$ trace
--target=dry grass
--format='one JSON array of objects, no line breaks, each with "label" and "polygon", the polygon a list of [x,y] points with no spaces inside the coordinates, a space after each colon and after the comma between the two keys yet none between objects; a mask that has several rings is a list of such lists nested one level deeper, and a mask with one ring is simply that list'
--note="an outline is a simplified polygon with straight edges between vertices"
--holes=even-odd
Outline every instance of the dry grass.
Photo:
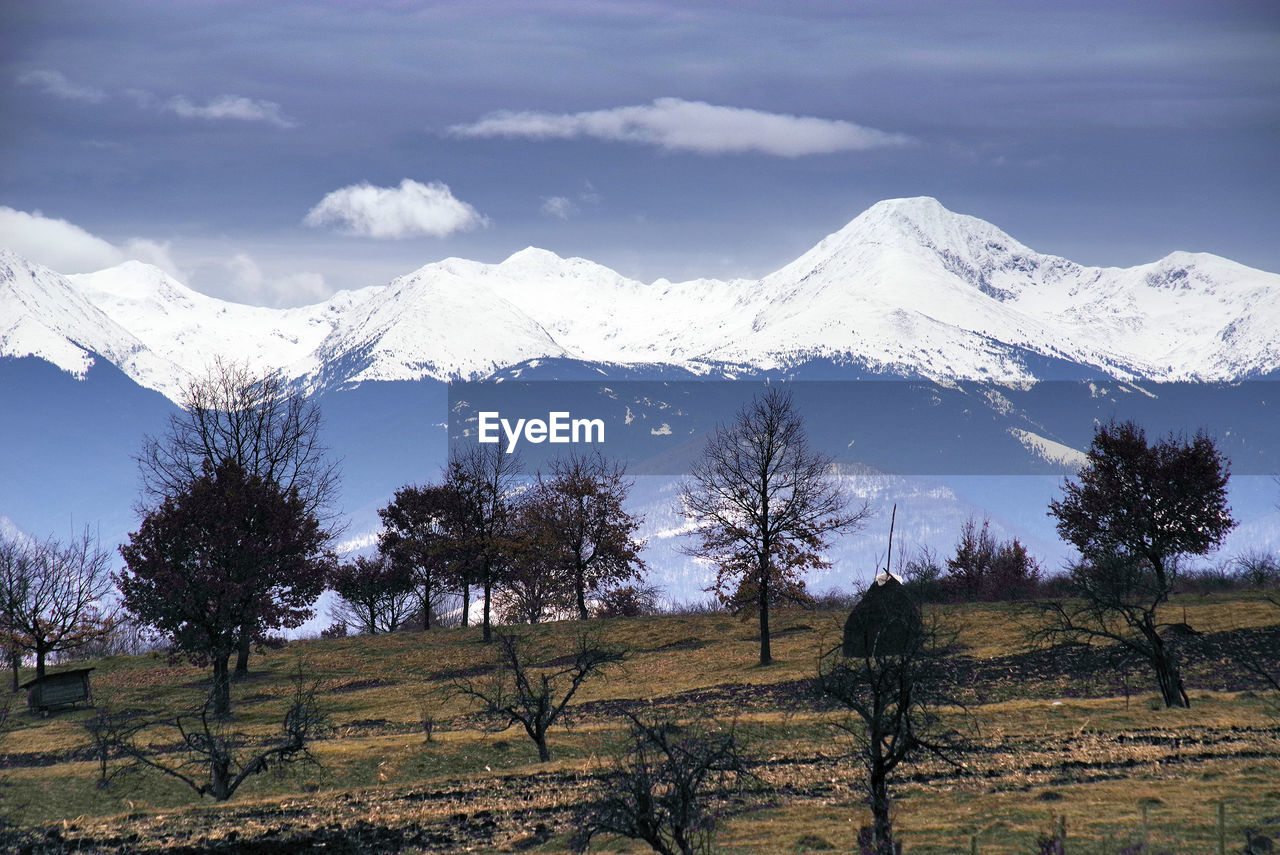
[{"label": "dry grass", "polygon": [[[539,765],[531,743],[516,729],[492,734],[465,703],[441,691],[460,675],[482,675],[494,656],[475,628],[295,643],[255,658],[252,677],[234,686],[235,730],[260,739],[278,727],[298,664],[317,678],[334,731],[315,746],[321,766],[298,766],[251,781],[228,805],[194,804],[190,792],[150,773],[123,778],[104,791],[95,786],[97,766],[85,752],[84,710],[40,720],[21,713],[0,746],[7,761],[0,809],[28,826],[56,824],[64,836],[107,851],[128,845],[142,851],[204,840],[209,847],[270,834],[317,841],[316,835],[335,834],[367,851],[450,851],[465,844],[493,852],[518,845],[538,851],[562,850],[573,805],[582,800],[625,732],[621,709],[738,720],[778,795],[722,824],[717,841],[724,852],[847,851],[866,816],[845,742],[828,726],[833,714],[816,708],[797,687],[815,671],[818,654],[837,642],[843,613],[794,611],[777,616],[773,667],[759,668],[755,624],[724,615],[668,616],[518,628],[545,662],[565,653],[586,628],[631,651],[630,659],[601,681],[583,684],[575,729],[552,733],[552,763]],[[973,707],[974,745],[967,774],[933,761],[904,770],[897,787],[897,818],[911,852],[967,852],[969,835],[978,834],[983,852],[1028,852],[1059,816],[1065,816],[1074,851],[1115,851],[1141,832],[1145,800],[1148,838],[1164,851],[1210,851],[1215,801],[1228,801],[1234,850],[1246,824],[1280,833],[1280,718],[1271,699],[1248,692],[1214,692],[1193,684],[1191,710],[1150,710],[1148,676],[1136,674],[1141,691],[1127,702],[1098,686],[1097,696],[1052,698],[1038,693]],[[96,699],[117,709],[179,710],[201,700],[208,673],[156,657],[114,657],[93,663]],[[1007,656],[1022,648],[1027,614],[1008,604],[936,606],[940,619],[957,630],[966,654],[980,661]],[[1280,624],[1280,609],[1246,595],[1179,597],[1169,608],[1204,632]],[[425,742],[418,722],[426,708],[440,724],[432,742]],[[642,851],[635,844],[613,841],[604,850]]]}]

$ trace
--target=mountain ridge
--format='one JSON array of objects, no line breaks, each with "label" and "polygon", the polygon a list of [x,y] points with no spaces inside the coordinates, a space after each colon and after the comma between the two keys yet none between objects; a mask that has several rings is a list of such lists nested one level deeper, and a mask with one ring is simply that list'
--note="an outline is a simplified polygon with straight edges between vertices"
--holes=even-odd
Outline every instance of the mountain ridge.
[{"label": "mountain ridge", "polygon": [[638,282],[592,261],[528,247],[493,265],[454,257],[427,264],[380,286],[336,294],[320,304],[288,309],[249,306],[202,295],[151,266],[135,261],[94,273],[62,276],[4,251],[0,256],[0,356],[38,355],[81,375],[97,354],[121,368],[136,382],[176,400],[183,382],[217,357],[243,358],[314,389],[374,381],[478,379],[533,360],[569,360],[592,364],[667,366],[697,375],[730,376],[740,371],[783,372],[815,360],[856,364],[891,375],[1020,383],[1041,380],[1027,355],[1070,363],[1120,379],[1232,381],[1280,372],[1280,277],[1207,253],[1176,252],[1134,268],[1090,267],[1030,249],[990,222],[950,211],[930,196],[880,201],[790,263],[759,279]]}]

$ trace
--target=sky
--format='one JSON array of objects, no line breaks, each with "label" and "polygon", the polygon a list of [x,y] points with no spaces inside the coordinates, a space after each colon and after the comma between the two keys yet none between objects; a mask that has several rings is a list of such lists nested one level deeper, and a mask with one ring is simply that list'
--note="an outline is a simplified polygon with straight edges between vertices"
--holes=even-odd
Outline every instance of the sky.
[{"label": "sky", "polygon": [[134,258],[158,264],[203,293],[260,305],[301,305],[343,289],[374,285],[452,255],[494,263],[529,245],[597,261],[639,280],[758,277],[786,264],[880,199],[927,194],[955,211],[987,219],[1034,249],[1093,265],[1133,266],[1181,249],[1216,253],[1265,270],[1280,270],[1280,4],[1265,2],[733,2],[694,0],[264,3],[260,2],[0,2],[0,244],[63,273],[86,272]]}]

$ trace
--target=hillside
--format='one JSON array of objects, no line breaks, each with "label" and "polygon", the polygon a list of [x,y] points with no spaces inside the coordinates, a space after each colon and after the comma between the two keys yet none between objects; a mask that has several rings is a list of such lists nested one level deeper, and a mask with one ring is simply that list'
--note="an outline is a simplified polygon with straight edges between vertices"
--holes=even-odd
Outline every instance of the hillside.
[{"label": "hillside", "polygon": [[[552,730],[552,762],[539,765],[532,745],[519,728],[495,733],[464,701],[444,699],[440,689],[461,678],[483,679],[492,672],[493,648],[478,644],[477,628],[290,643],[255,659],[252,677],[234,687],[235,731],[264,738],[276,729],[297,667],[316,679],[333,729],[314,747],[319,766],[296,766],[252,779],[228,804],[196,803],[189,791],[152,773],[117,778],[105,791],[94,788],[98,765],[86,746],[84,709],[41,720],[19,712],[14,730],[4,737],[3,808],[25,825],[48,829],[49,851],[298,852],[317,848],[338,852],[564,850],[573,805],[587,798],[625,733],[625,712],[656,718],[736,722],[774,795],[748,801],[750,809],[724,822],[717,839],[724,852],[793,852],[845,847],[867,815],[851,785],[858,772],[844,756],[850,745],[829,724],[839,716],[807,691],[820,652],[836,643],[845,612],[791,611],[776,621],[775,666],[754,668],[753,624],[718,613],[609,620],[590,625],[606,642],[628,648],[630,658],[599,682],[586,682],[574,705],[574,728]],[[1191,710],[1150,709],[1151,679],[1138,667],[1121,679],[1107,667],[1101,651],[1025,651],[1021,636],[1027,620],[1008,605],[944,606],[931,611],[958,634],[961,647],[948,675],[971,708],[973,750],[964,772],[932,760],[904,769],[896,789],[898,819],[911,853],[957,851],[976,833],[984,852],[1025,852],[1064,815],[1073,840],[1120,841],[1137,832],[1145,809],[1151,840],[1175,851],[1207,851],[1214,838],[1214,801],[1227,800],[1232,844],[1244,826],[1280,829],[1280,795],[1275,776],[1280,748],[1280,711],[1243,672],[1223,660],[1223,642],[1231,633],[1267,650],[1280,649],[1280,611],[1255,595],[1181,596],[1170,606],[1203,633],[1187,645]],[[154,655],[93,661],[96,699],[115,710],[178,708],[200,701],[208,673]],[[584,624],[567,622],[518,628],[545,666],[560,662]],[[592,850],[647,852],[638,844],[601,840]],[[425,742],[420,723],[425,712],[438,723],[433,741]]]}]

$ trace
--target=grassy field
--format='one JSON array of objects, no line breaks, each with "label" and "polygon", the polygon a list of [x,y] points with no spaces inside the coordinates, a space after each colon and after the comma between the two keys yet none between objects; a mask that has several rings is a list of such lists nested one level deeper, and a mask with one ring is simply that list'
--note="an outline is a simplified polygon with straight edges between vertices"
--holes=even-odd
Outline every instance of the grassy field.
[{"label": "grassy field", "polygon": [[[845,613],[789,610],[775,619],[774,666],[759,668],[755,624],[722,614],[651,617],[517,627],[540,663],[557,662],[587,627],[630,652],[627,660],[581,688],[571,728],[553,730],[550,763],[538,763],[534,746],[519,728],[495,732],[471,705],[442,691],[459,677],[483,677],[496,656],[475,628],[292,643],[254,658],[251,676],[233,685],[234,730],[251,742],[276,732],[299,668],[319,681],[319,695],[332,727],[313,749],[319,765],[296,765],[255,777],[227,803],[201,802],[180,783],[146,772],[118,778],[103,790],[84,726],[87,709],[40,719],[17,707],[1,743],[0,812],[24,828],[37,829],[49,851],[352,851],[564,851],[575,805],[591,797],[597,777],[623,745],[627,713],[736,722],[769,789],[720,826],[716,841],[724,853],[849,851],[859,826],[868,823],[847,738],[831,726],[838,714],[814,701],[807,687],[820,653],[837,643]],[[933,606],[941,621],[958,632],[963,649],[955,677],[969,704],[973,747],[963,770],[931,761],[902,770],[896,786],[896,821],[910,853],[968,852],[974,835],[982,852],[1037,852],[1036,841],[1065,816],[1070,852],[1116,852],[1145,836],[1152,852],[1217,852],[1217,804],[1225,801],[1229,851],[1240,851],[1245,827],[1280,838],[1280,700],[1268,695],[1219,654],[1223,633],[1239,634],[1280,653],[1280,609],[1249,595],[1179,597],[1169,608],[1203,633],[1187,650],[1191,709],[1154,709],[1152,677],[1137,667],[1122,680],[1077,651],[1027,651],[1022,637],[1032,617],[1009,605]],[[115,710],[177,711],[199,703],[207,691],[207,672],[153,655],[92,661],[96,701]],[[598,838],[592,851],[648,851],[636,842]],[[438,722],[433,741],[423,738],[423,714]]]}]

